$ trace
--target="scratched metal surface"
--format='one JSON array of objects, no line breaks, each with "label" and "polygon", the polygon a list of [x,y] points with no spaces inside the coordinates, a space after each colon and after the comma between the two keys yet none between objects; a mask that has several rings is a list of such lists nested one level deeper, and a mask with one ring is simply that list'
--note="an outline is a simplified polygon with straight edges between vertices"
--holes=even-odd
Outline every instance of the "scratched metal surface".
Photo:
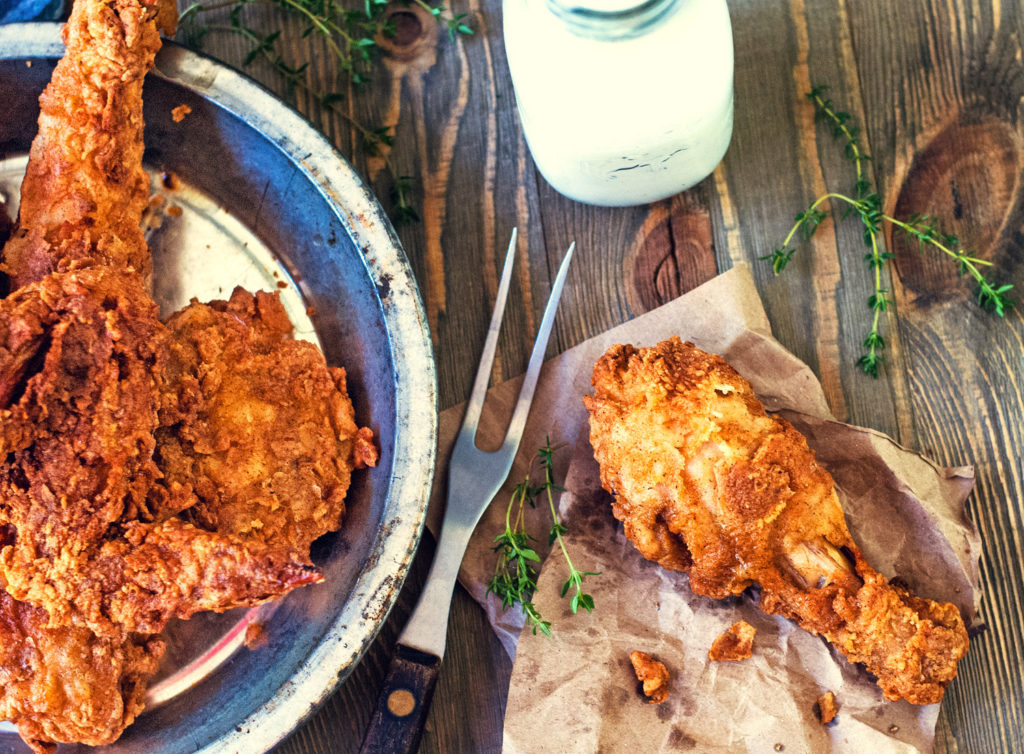
[{"label": "scratched metal surface", "polygon": [[[390,611],[419,540],[434,464],[436,413],[434,364],[423,309],[407,260],[377,202],[335,150],[297,115],[237,72],[169,43],[145,87],[146,160],[160,202],[150,222],[148,238],[154,254],[155,297],[166,315],[195,297],[201,300],[228,296],[234,287],[279,290],[299,336],[320,343],[329,363],[345,365],[358,421],[375,429],[383,455],[378,469],[354,475],[345,527],[315,544],[314,558],[325,572],[325,582],[255,610],[202,616],[168,627],[168,657],[148,697],[150,707],[108,752],[258,752],[270,748],[322,702],[358,661]],[[62,50],[55,24],[0,27],[0,98],[7,104],[0,123],[0,191],[14,203],[36,117],[36,100]],[[265,621],[267,644],[254,652],[240,648],[247,623]],[[27,751],[10,726],[0,731],[0,751]],[[180,122],[173,122],[171,110],[186,103],[192,112]]]}]

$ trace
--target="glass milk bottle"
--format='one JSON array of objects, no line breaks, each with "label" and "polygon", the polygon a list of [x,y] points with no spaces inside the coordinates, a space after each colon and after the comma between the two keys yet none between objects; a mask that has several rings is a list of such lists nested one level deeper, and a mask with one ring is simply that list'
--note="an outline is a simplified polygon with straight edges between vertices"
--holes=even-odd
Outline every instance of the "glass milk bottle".
[{"label": "glass milk bottle", "polygon": [[687,189],[709,175],[721,160],[731,139],[733,107],[733,53],[731,28],[725,0],[503,0],[505,46],[525,136],[538,169],[555,189],[574,200],[598,205],[625,206],[651,202]]}]

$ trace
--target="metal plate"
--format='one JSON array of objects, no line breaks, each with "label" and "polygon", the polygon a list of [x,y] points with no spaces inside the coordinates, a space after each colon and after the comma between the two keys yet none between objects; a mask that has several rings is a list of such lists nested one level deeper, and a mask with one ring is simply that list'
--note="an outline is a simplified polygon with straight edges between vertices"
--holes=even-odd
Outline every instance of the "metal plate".
[{"label": "metal plate", "polygon": [[[324,569],[325,583],[295,591],[284,600],[255,610],[202,616],[167,627],[168,655],[149,696],[150,706],[107,752],[258,752],[268,750],[320,704],[352,669],[385,620],[401,586],[420,537],[433,473],[437,424],[434,365],[422,302],[405,256],[381,208],[353,170],[318,132],[274,97],[236,71],[167,42],[145,87],[146,160],[157,193],[164,194],[162,220],[149,234],[156,274],[155,296],[166,314],[195,297],[204,300],[228,296],[235,285],[280,290],[299,337],[319,342],[329,363],[345,365],[358,423],[372,427],[380,442],[381,462],[375,470],[354,474],[345,528],[314,543],[314,559]],[[5,105],[0,128],[0,189],[13,200],[38,115],[37,99],[63,50],[56,23],[0,26],[0,96]],[[266,644],[257,650],[238,649],[247,623],[264,621]],[[25,751],[10,726],[0,734],[1,751]],[[192,112],[175,124],[171,110],[185,103]],[[161,186],[165,172],[175,176],[171,190]],[[67,751],[97,751],[83,747],[65,747]]]}]

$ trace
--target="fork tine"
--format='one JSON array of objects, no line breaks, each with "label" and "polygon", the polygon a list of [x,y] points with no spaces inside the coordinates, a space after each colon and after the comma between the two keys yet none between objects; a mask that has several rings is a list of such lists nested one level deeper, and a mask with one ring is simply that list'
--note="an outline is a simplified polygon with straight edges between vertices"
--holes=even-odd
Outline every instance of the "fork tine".
[{"label": "fork tine", "polygon": [[524,428],[543,361],[559,302],[575,247],[572,241],[562,261],[551,290],[545,310],[535,341],[518,400],[503,443],[503,449],[512,449],[513,454],[518,447]]},{"label": "fork tine", "polygon": [[483,351],[481,356],[472,391],[460,431],[458,440],[462,442],[464,434],[475,439],[476,430],[490,380],[490,376],[510,285],[512,269],[514,265],[517,236],[517,228],[513,228],[491,319]]}]

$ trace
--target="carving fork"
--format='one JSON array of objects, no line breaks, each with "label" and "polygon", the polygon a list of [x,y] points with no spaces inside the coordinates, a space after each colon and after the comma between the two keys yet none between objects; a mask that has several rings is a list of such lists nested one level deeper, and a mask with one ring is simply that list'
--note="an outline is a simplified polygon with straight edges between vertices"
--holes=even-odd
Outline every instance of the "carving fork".
[{"label": "carving fork", "polygon": [[403,754],[417,751],[445,648],[447,625],[454,584],[468,541],[479,519],[508,476],[521,439],[575,244],[569,246],[551,289],[515,409],[502,446],[496,452],[483,452],[476,447],[475,438],[488,384],[505,307],[515,255],[517,232],[513,229],[486,341],[465,415],[451,455],[446,510],[434,560],[423,591],[400,637],[374,714],[360,750],[360,754]]}]

